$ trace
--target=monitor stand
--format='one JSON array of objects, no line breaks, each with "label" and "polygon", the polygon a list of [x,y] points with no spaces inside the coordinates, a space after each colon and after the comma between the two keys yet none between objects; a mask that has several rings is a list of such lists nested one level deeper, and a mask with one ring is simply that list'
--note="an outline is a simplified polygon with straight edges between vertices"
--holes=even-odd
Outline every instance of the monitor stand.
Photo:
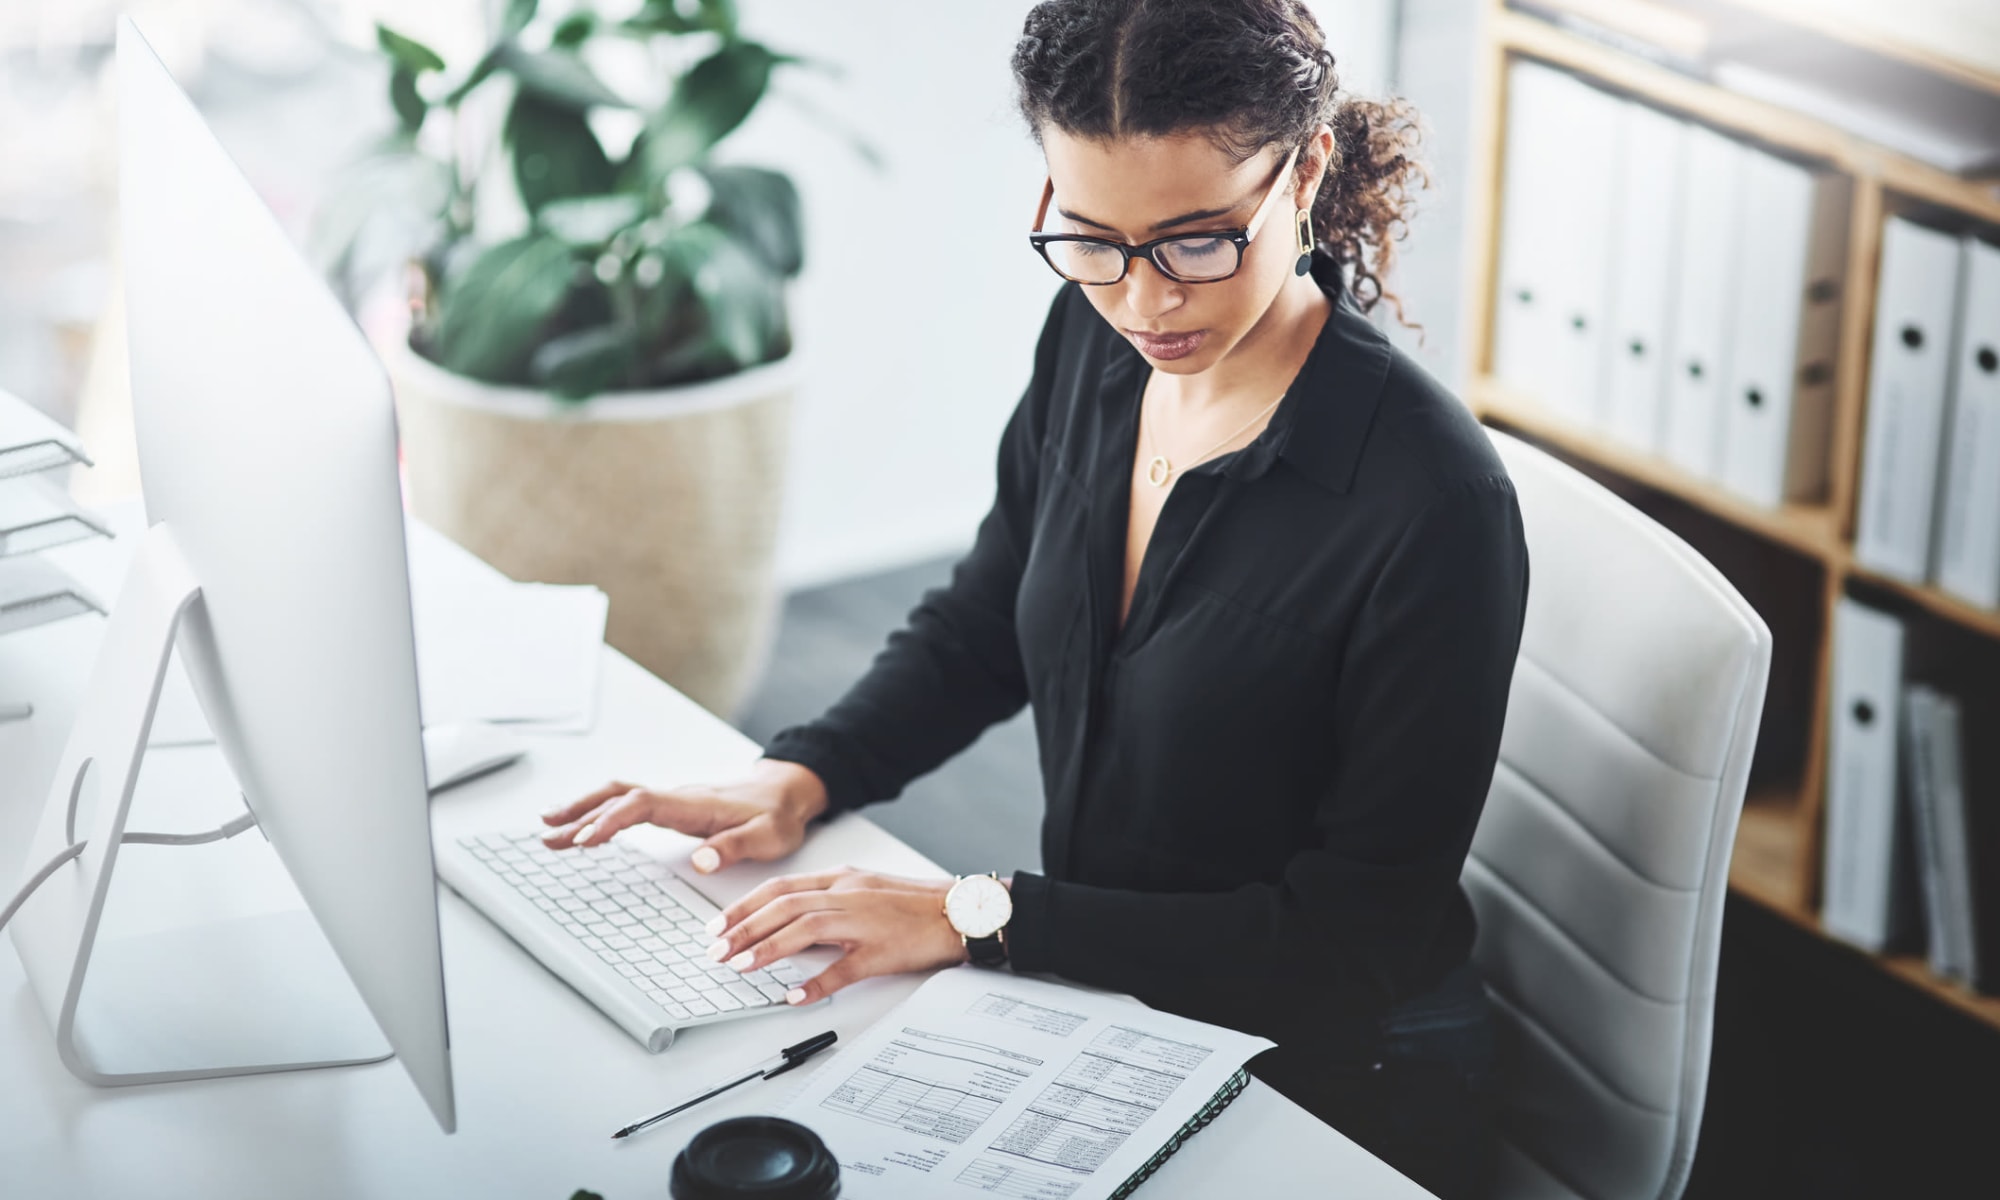
[{"label": "monitor stand", "polygon": [[201,591],[166,524],[147,530],[105,629],[105,635],[26,860],[33,870],[84,838],[82,850],[49,877],[9,922],[23,967],[53,1031],[60,1060],[78,1078],[104,1087],[380,1062],[392,1052],[316,922],[301,910],[126,937],[98,936],[122,841],[203,841],[216,834],[182,838],[126,834],[125,825],[175,634]]}]

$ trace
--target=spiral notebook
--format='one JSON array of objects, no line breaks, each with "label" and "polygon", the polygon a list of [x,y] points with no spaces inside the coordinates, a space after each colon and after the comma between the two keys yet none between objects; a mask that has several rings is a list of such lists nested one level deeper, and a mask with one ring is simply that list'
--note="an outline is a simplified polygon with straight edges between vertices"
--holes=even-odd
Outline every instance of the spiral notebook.
[{"label": "spiral notebook", "polygon": [[841,1163],[843,1200],[900,1197],[1003,1196],[1026,1200],[1117,1200],[1130,1195],[1192,1136],[1208,1124],[1248,1085],[1247,1059],[1273,1045],[1271,1041],[1150,1009],[1128,1000],[1040,980],[966,966],[940,973],[816,1071],[781,1113],[818,1133]]}]

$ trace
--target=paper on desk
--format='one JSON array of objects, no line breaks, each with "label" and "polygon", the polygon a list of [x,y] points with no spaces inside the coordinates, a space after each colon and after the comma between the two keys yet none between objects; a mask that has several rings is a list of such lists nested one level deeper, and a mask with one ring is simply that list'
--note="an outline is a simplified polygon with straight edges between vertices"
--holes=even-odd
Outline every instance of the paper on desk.
[{"label": "paper on desk", "polygon": [[600,653],[608,611],[608,597],[595,587],[512,583],[484,586],[475,595],[437,587],[430,576],[412,578],[417,640],[417,661],[425,724],[465,720],[573,725],[580,720],[586,729],[595,709]]},{"label": "paper on desk", "polygon": [[[476,580],[469,588],[445,572],[413,573],[412,587],[420,697],[426,726],[469,720],[515,723],[545,732],[587,732],[594,722],[601,648],[609,599],[597,588]],[[148,742],[154,745],[187,745],[214,740],[176,650],[172,657]]]},{"label": "paper on desk", "polygon": [[1111,1195],[1195,1115],[1251,1056],[1273,1045],[1271,1041],[1148,1009],[1128,1000],[967,966],[941,972],[818,1071],[782,1113],[819,1133],[842,1165],[842,1195],[853,1200],[995,1194],[1029,1200],[1100,1200]]}]

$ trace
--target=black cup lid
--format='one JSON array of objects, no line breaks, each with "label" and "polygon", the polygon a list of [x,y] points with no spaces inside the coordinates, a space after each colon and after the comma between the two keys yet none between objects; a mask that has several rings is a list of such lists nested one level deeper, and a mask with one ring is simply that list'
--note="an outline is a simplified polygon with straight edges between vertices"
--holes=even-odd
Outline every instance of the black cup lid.
[{"label": "black cup lid", "polygon": [[807,1127],[781,1117],[751,1116],[723,1120],[699,1132],[673,1162],[670,1187],[673,1200],[833,1200],[839,1193],[838,1164],[819,1137]]}]

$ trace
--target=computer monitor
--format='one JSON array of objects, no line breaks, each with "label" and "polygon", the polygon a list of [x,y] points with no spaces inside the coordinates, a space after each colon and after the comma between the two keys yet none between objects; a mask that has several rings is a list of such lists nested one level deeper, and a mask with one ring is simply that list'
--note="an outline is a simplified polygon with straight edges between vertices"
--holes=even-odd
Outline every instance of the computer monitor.
[{"label": "computer monitor", "polygon": [[[122,246],[136,436],[149,529],[117,605],[30,861],[82,837],[74,794],[97,788],[103,812],[73,868],[51,877],[14,920],[15,939],[68,1067],[91,1082],[114,1084],[258,1072],[376,1060],[393,1051],[446,1131],[455,1120],[394,414],[388,378],[358,328],[292,244],[128,17],[118,25]],[[141,750],[175,631],[194,690],[250,808],[315,920],[229,922],[149,945],[93,944]]]}]

